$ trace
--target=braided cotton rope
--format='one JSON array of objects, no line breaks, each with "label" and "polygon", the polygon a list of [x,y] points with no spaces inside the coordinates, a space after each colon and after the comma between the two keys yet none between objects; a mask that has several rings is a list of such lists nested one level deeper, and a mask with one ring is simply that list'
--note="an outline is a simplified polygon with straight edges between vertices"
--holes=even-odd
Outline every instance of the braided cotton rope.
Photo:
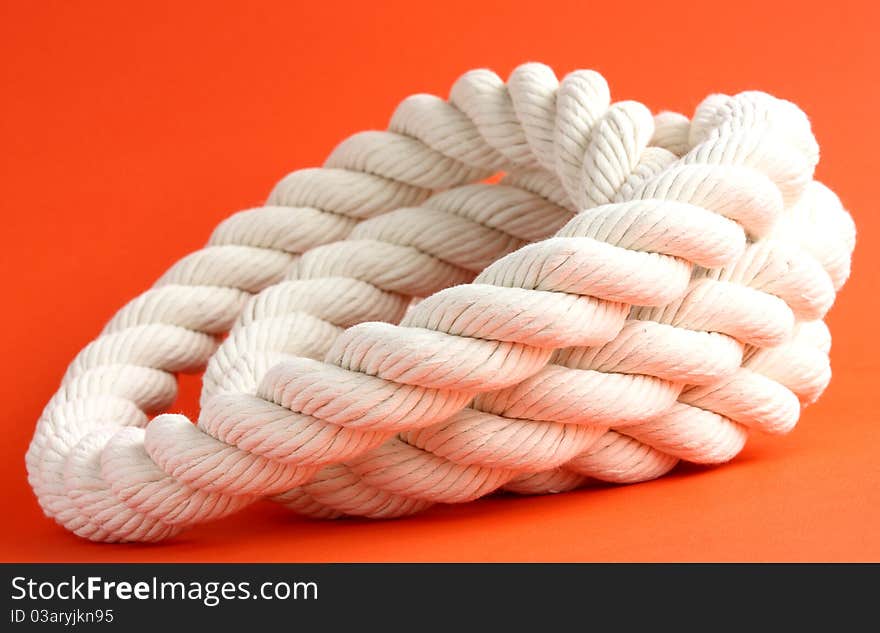
[{"label": "braided cotton rope", "polygon": [[[645,452],[628,438],[602,430],[609,425],[626,427],[628,434],[665,451],[666,455],[704,462],[723,462],[739,452],[745,440],[743,424],[781,433],[791,428],[799,413],[798,394],[808,401],[816,397],[828,381],[827,332],[821,324],[805,323],[792,335],[793,317],[810,321],[824,315],[846,275],[854,235],[850,218],[820,184],[812,183],[806,196],[795,190],[789,199],[799,201],[786,217],[802,220],[804,201],[824,197],[829,204],[818,222],[807,231],[812,252],[781,240],[779,232],[751,243],[733,265],[717,271],[696,270],[685,296],[661,309],[635,309],[620,334],[605,346],[565,349],[553,356],[553,363],[522,381],[522,375],[504,376],[504,367],[490,367],[481,376],[482,362],[462,367],[461,357],[480,357],[478,350],[446,352],[456,343],[441,335],[433,348],[425,330],[464,337],[467,345],[492,340],[546,349],[546,341],[525,338],[538,321],[540,337],[577,332],[564,307],[556,314],[550,301],[541,302],[547,313],[522,315],[527,301],[486,302],[487,289],[458,287],[438,294],[417,306],[403,322],[412,332],[375,324],[349,329],[326,357],[333,365],[386,380],[383,402],[410,386],[428,387],[445,397],[448,389],[478,395],[462,414],[408,420],[411,431],[339,468],[329,468],[297,493],[288,493],[291,507],[323,517],[338,512],[384,516],[405,512],[414,500],[452,502],[466,501],[512,481],[514,490],[529,492],[556,490],[580,484],[585,475],[620,481],[645,479],[665,472],[675,460]],[[261,389],[266,399],[304,411],[302,394],[345,379],[332,371],[305,371],[290,362],[271,372]],[[508,276],[523,271],[529,289],[537,288],[549,260],[556,278],[566,280],[565,259],[526,259],[528,248],[500,261],[476,279],[497,282],[506,264]],[[633,222],[609,223],[595,211],[579,216],[556,235],[579,235],[583,225],[644,240]],[[732,339],[683,336],[688,328],[728,334]],[[624,460],[605,473],[597,466],[611,451]],[[741,369],[742,347],[724,346],[738,338],[751,345]],[[594,432],[582,441],[573,434],[589,424]],[[602,270],[601,284],[622,285]],[[754,347],[776,344],[788,339],[786,345],[756,352]],[[656,197],[662,175],[646,188]],[[776,186],[791,184],[794,168]],[[498,324],[515,325],[498,337]],[[653,323],[672,325],[680,332],[648,325]],[[409,333],[418,342],[401,346]],[[719,200],[737,199],[727,191]],[[648,300],[625,298],[638,305]],[[685,383],[700,385],[682,391]]]},{"label": "braided cotton rope", "polygon": [[[486,70],[467,73],[455,84],[449,102],[422,95],[403,101],[386,132],[360,133],[338,146],[323,169],[295,172],[279,183],[265,208],[236,214],[217,228],[208,246],[175,265],[153,288],[125,307],[74,361],[41,418],[27,457],[29,478],[45,512],[79,535],[96,540],[158,540],[187,524],[223,516],[266,494],[307,514],[389,516],[412,512],[438,501],[465,501],[504,486],[520,493],[573,488],[588,477],[631,482],[661,475],[679,459],[722,462],[741,450],[745,425],[780,432],[797,421],[797,398],[812,401],[828,383],[828,335],[820,320],[847,276],[855,232],[833,193],[809,179],[818,154],[805,117],[792,105],[755,93],[706,100],[692,123],[672,114],[655,118],[633,101],[610,105],[606,84],[595,72],[574,72],[559,83],[548,68],[532,64],[517,68],[507,85]],[[177,389],[171,372],[202,369],[208,363],[198,427],[179,416],[159,416],[147,426],[147,413],[168,408]],[[512,171],[502,184],[458,186],[502,170]],[[439,291],[405,313],[409,300]],[[217,351],[217,336],[239,320]]]}]

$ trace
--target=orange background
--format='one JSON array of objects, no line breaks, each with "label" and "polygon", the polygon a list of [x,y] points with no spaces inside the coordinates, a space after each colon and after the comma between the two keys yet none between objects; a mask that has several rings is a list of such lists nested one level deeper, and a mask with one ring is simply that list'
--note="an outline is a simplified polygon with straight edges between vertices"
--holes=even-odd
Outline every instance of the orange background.
[{"label": "orange background", "polygon": [[[877,3],[819,2],[432,2],[28,2],[3,2],[0,25],[2,257],[5,302],[0,323],[3,509],[0,560],[34,560],[880,560],[880,421],[875,404],[880,376],[877,194],[879,24]],[[106,546],[80,541],[43,517],[26,483],[23,456],[37,418],[70,360],[124,302],[148,287],[172,261],[203,244],[214,225],[231,212],[260,203],[274,182],[290,170],[319,164],[337,142],[355,131],[385,126],[396,103],[411,92],[447,93],[457,75],[483,65],[505,77],[519,62],[543,60],[561,74],[576,68],[596,68],[608,78],[614,97],[689,113],[707,93],[759,88],[796,101],[810,115],[823,150],[817,177],[835,189],[855,217],[860,232],[852,277],[831,313],[834,379],[823,399],[805,412],[795,432],[783,439],[756,437],[736,462],[717,469],[683,468],[656,482],[527,499],[495,498],[395,521],[308,522],[266,503],[158,546]],[[199,379],[185,378],[179,407],[193,413]]]}]

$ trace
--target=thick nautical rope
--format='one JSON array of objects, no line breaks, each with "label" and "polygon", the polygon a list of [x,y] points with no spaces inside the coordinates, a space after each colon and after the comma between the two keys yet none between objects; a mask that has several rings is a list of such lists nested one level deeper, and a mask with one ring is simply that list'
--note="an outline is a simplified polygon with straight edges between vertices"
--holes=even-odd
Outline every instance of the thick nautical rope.
[{"label": "thick nautical rope", "polygon": [[[804,197],[797,193],[788,197],[797,201],[770,235],[751,243],[735,264],[717,271],[697,270],[685,296],[660,309],[635,309],[618,337],[602,347],[564,349],[554,355],[552,364],[512,387],[478,395],[469,409],[422,430],[413,430],[344,466],[328,468],[302,490],[287,493],[292,508],[320,516],[344,513],[388,516],[411,511],[415,502],[458,502],[481,496],[510,481],[517,492],[538,492],[565,489],[581,484],[585,475],[618,481],[640,480],[663,474],[679,457],[704,462],[727,461],[743,447],[746,426],[784,433],[796,422],[799,411],[798,395],[808,403],[824,389],[829,376],[827,330],[820,320],[846,277],[855,236],[851,220],[828,189],[811,182]],[[449,387],[435,378],[454,371],[457,364],[438,346],[431,350],[424,342],[395,350],[387,345],[389,329],[402,339],[400,329],[371,324],[346,332],[328,356],[345,368],[383,377],[396,386],[427,383],[404,354],[423,360],[430,349],[430,385],[439,391]],[[403,324],[449,333],[452,318],[436,315],[449,307],[460,321],[477,299],[473,296],[457,305],[447,299],[461,288],[443,292],[416,307],[411,315],[433,302],[431,316],[408,317]],[[273,392],[276,403],[296,402],[300,370],[278,369]],[[613,432],[601,434],[603,427],[614,425],[666,453],[646,452],[632,439]],[[736,106],[782,108],[758,95],[743,95]],[[559,420],[572,426],[589,425],[596,431],[581,444]],[[709,366],[736,358],[736,370],[694,371],[701,359]],[[596,473],[597,458],[607,460],[610,453],[621,461],[607,473]],[[491,324],[511,322],[507,315],[483,316],[492,308],[483,304],[476,313]],[[578,219],[596,221],[593,213],[575,219],[560,234],[576,234]],[[792,223],[804,225],[794,239],[779,228]],[[497,380],[502,370],[495,369],[473,382]],[[686,335],[689,329],[705,330],[703,340]],[[808,320],[790,334],[793,317]],[[408,379],[387,378],[404,367]],[[795,146],[811,148],[806,135]],[[750,345],[741,368],[742,344]],[[469,368],[463,378],[470,379],[478,368]],[[784,340],[785,345],[759,349]],[[699,385],[681,391],[687,382]],[[724,346],[739,339],[739,347]],[[632,231],[632,224],[615,229]]]},{"label": "thick nautical rope", "polygon": [[[432,220],[434,230],[439,226],[445,228],[432,236],[429,229],[432,223],[419,225],[415,224],[407,226],[403,212],[398,213],[399,218],[393,214],[365,222],[354,230],[351,241],[344,248],[328,247],[318,248],[303,257],[294,268],[298,280],[279,285],[265,293],[252,302],[255,307],[253,311],[245,310],[245,324],[234,332],[221,348],[221,352],[216,355],[214,359],[227,359],[226,367],[222,362],[213,363],[211,367],[221,367],[212,374],[210,367],[206,378],[206,385],[204,401],[208,413],[212,410],[210,404],[211,400],[218,400],[222,406],[216,410],[222,414],[212,419],[203,417],[200,421],[201,428],[218,437],[229,444],[221,444],[203,435],[195,437],[175,438],[174,433],[178,431],[185,433],[199,432],[185,421],[186,427],[178,426],[182,421],[178,418],[160,418],[149,427],[147,434],[147,445],[143,445],[144,433],[137,429],[130,429],[117,432],[111,425],[106,431],[87,433],[65,457],[63,449],[69,449],[71,442],[65,446],[61,441],[62,450],[50,454],[50,467],[52,457],[61,456],[67,473],[66,479],[61,472],[66,492],[72,493],[62,499],[62,507],[64,501],[72,499],[75,505],[61,520],[71,526],[84,536],[110,540],[122,538],[160,538],[173,531],[173,526],[217,516],[236,508],[252,499],[255,494],[265,494],[285,489],[296,483],[297,478],[308,479],[314,471],[303,467],[303,463],[309,464],[309,458],[314,463],[320,464],[322,458],[315,460],[314,454],[326,456],[329,445],[334,452],[331,463],[345,459],[369,447],[370,443],[377,443],[387,437],[387,429],[372,430],[365,433],[358,431],[352,435],[358,441],[339,442],[338,438],[346,432],[347,428],[334,423],[332,427],[324,425],[323,429],[332,428],[332,432],[312,436],[308,441],[312,444],[304,450],[303,436],[289,433],[290,429],[286,429],[287,433],[281,433],[281,442],[278,441],[277,424],[273,432],[271,424],[247,425],[235,416],[246,414],[252,418],[255,412],[260,419],[260,409],[241,412],[241,395],[253,390],[257,384],[257,377],[277,358],[279,353],[294,353],[313,358],[322,355],[336,334],[339,326],[371,318],[381,318],[393,322],[401,314],[406,302],[403,298],[408,295],[428,294],[439,286],[448,285],[457,281],[466,281],[469,273],[475,273],[491,259],[525,241],[531,241],[543,235],[535,220],[549,224],[551,230],[565,217],[564,212],[558,205],[548,213],[527,213],[520,216],[526,218],[526,223],[531,223],[531,228],[521,229],[519,235],[515,229],[505,236],[503,234],[489,235],[496,249],[488,248],[480,254],[474,251],[480,240],[473,236],[463,247],[458,243],[457,250],[443,249],[444,235],[458,236],[473,233],[474,229],[495,222],[499,225],[503,223],[494,212],[488,214],[484,211],[481,216],[478,206],[469,207],[457,200],[477,199],[479,194],[485,199],[494,189],[488,186],[484,192],[479,187],[439,195],[433,200],[434,209],[429,204],[428,209],[441,212],[423,216]],[[614,168],[618,168],[619,181],[614,184],[618,187],[610,189],[612,193],[611,200],[615,197],[625,197],[629,192],[634,191],[639,183],[651,182],[650,177],[661,170],[671,162],[672,155],[661,151],[644,151],[646,129],[650,127],[650,118],[644,119],[643,130],[635,130],[637,134],[641,131],[641,146],[637,138],[634,146],[640,151],[632,156],[624,151],[625,166],[631,170],[628,174],[625,169],[619,169],[620,165],[613,165],[611,170],[607,164],[600,168],[594,166],[592,173],[598,174],[600,178],[606,178]],[[83,401],[83,394],[90,396],[96,392],[104,393],[109,383],[115,381],[112,386],[118,390],[122,390],[117,383],[121,380],[116,375],[120,373],[113,363],[118,363],[118,359],[112,359],[111,364],[107,364],[107,354],[92,354],[99,359],[93,363],[96,367],[83,373],[81,367],[75,374],[88,376],[88,380],[80,380],[76,384],[78,388],[70,390],[69,386],[73,381],[69,381],[67,392],[62,388],[65,398],[57,398],[65,403]],[[181,469],[179,460],[175,465],[171,459],[171,468],[166,467],[170,464],[167,460],[163,463],[160,458],[156,460],[166,470],[179,477],[177,480],[167,476],[150,462],[145,451],[150,449],[149,436],[154,429],[167,429],[172,428],[171,438],[177,442],[177,447],[186,453],[187,467]],[[147,398],[141,392],[132,400],[145,407],[152,404],[153,408],[158,408],[173,397],[173,387],[169,396],[167,378],[164,384],[160,384],[165,377],[160,376],[158,382],[155,376],[145,371],[131,380],[131,384],[125,386],[127,390],[139,389],[143,392],[151,390],[143,385],[153,385],[152,391]],[[754,184],[749,179],[755,180],[751,175],[741,175],[734,177],[734,183],[726,191],[722,185],[721,193],[726,195],[719,195],[716,202],[723,207],[726,203],[730,208],[743,201],[734,195],[746,185]],[[511,80],[511,92],[514,96],[513,104],[517,105],[515,85],[518,80],[521,86],[527,83],[522,77],[539,77],[549,86],[555,78],[550,81],[546,70],[540,67],[532,66],[518,71]],[[188,318],[196,320],[200,318],[207,320],[204,305],[194,310],[188,300],[181,299],[177,304],[165,309],[164,315],[172,314],[176,319],[178,313],[189,313]],[[407,506],[410,510],[422,504],[426,495],[417,493],[403,495],[403,505],[398,504],[397,511],[389,511],[387,502],[383,510],[378,511],[360,512],[368,514],[399,513],[401,507]],[[497,79],[478,73],[467,76],[471,79],[478,78],[473,83],[478,84],[482,81],[493,90],[484,89],[482,95],[497,93],[505,94],[504,86]],[[792,183],[791,174],[780,173],[775,165],[769,164],[769,172],[775,175],[784,192],[791,194],[793,190],[786,190],[785,187],[800,186]],[[267,227],[261,226],[263,239],[290,240],[290,231],[283,233],[283,228]],[[547,109],[539,111],[550,115],[550,125],[538,115],[534,116],[532,131],[536,130],[540,132],[553,129],[553,111]],[[586,190],[581,183],[590,181],[588,177],[580,182],[571,177],[567,190],[572,198],[577,199]],[[520,178],[520,182],[544,183],[542,188],[546,191],[552,190],[552,185],[547,185],[547,179],[538,171],[534,171],[525,178]],[[577,105],[582,106],[587,101],[584,97],[584,91],[580,92],[571,89],[566,93],[566,82],[562,83],[559,102],[565,103],[563,96],[575,94],[580,101]],[[577,430],[585,427],[584,423],[566,421],[562,424],[555,425],[564,429],[574,427],[574,431],[568,431],[567,437],[577,437]],[[309,492],[305,493],[301,491],[287,494],[292,496],[284,499],[296,505],[291,499],[304,499],[303,494],[307,494],[312,498],[315,486],[321,482],[320,478],[316,484],[308,484]],[[569,86],[578,81],[582,83],[585,77],[597,85],[604,86],[596,80],[594,75],[584,73],[568,77]],[[145,310],[141,304],[128,312],[141,315],[148,313],[147,321],[155,320],[156,310]],[[598,133],[598,144],[612,142],[616,139],[624,138],[623,143],[624,150],[628,139],[623,135],[617,136],[610,134],[605,137]],[[331,285],[327,292],[311,281],[328,277],[337,278]],[[274,314],[279,314],[278,318],[261,321],[252,319],[262,310]],[[522,118],[522,112],[533,113],[540,110],[535,107],[524,107],[522,98],[515,113]],[[682,179],[687,183],[688,179],[684,164],[679,172],[668,182],[679,181],[679,187]],[[605,124],[611,119],[612,125],[620,123],[607,113],[602,117],[597,116],[593,118]],[[273,466],[279,462],[273,462],[272,458],[279,459],[285,460],[281,464],[294,464],[293,468],[271,468],[269,462]],[[536,464],[543,467],[548,465],[537,456],[526,469],[534,471]],[[397,260],[404,270],[388,270],[387,261]],[[114,321],[118,324],[141,323],[136,319],[118,317]],[[347,389],[347,386],[337,384],[322,396],[328,402],[328,393],[338,397],[332,390]],[[521,195],[521,192],[508,198],[507,202],[515,208],[517,204],[523,205],[522,197],[517,201],[516,195]],[[615,112],[613,107],[610,112],[618,113],[630,107],[639,115],[643,114],[638,108],[627,103]],[[589,125],[583,125],[581,132],[586,132],[584,139],[590,139],[595,130]],[[534,147],[541,148],[541,141],[546,139],[527,137],[528,142]],[[592,154],[587,150],[585,154],[588,159],[592,156],[602,156],[607,160],[609,152],[598,151]],[[513,153],[511,149],[498,141],[499,150],[509,156]],[[530,85],[529,90],[520,92],[532,95],[542,93]],[[535,167],[520,155],[517,159],[521,165]],[[612,221],[604,220],[604,229],[613,228],[615,217]],[[556,147],[550,155],[558,162],[558,154],[562,153]],[[492,141],[493,135],[485,131],[487,125],[479,129]],[[704,175],[701,182],[704,187],[712,178]],[[474,108],[474,120],[479,121],[479,108]],[[271,348],[269,353],[262,354],[261,345]],[[365,257],[359,260],[355,254],[359,252],[368,253]],[[561,179],[565,185],[565,169],[560,169]],[[566,129],[565,139],[571,140],[570,129]],[[539,203],[549,208],[554,206],[544,200]],[[150,456],[155,457],[158,452],[155,444]],[[445,498],[434,498],[427,494],[428,500],[450,500]],[[698,176],[691,175],[691,186],[697,181]],[[447,221],[450,217],[458,217],[459,223]],[[395,245],[399,248],[386,248],[390,243],[393,247],[395,238],[399,243]],[[29,459],[29,467],[33,463],[31,457],[35,452],[33,446]],[[102,468],[104,475],[111,474],[109,484],[102,475]],[[30,467],[32,482],[35,478],[35,469]],[[500,100],[489,98],[485,101],[496,104]],[[259,326],[248,329],[248,314],[252,317],[249,325]],[[164,390],[164,402],[156,394]],[[553,402],[557,394],[552,394],[546,402]],[[303,460],[303,454],[309,452],[313,455]],[[418,449],[419,440],[415,439],[412,444]],[[596,225],[601,226],[603,221],[593,219]],[[509,468],[493,468],[497,471],[512,470]],[[517,485],[522,488],[526,485],[521,479]],[[336,416],[344,409],[344,405],[336,410]],[[158,432],[159,444],[161,448],[162,434]],[[225,466],[226,470],[222,475],[217,471]],[[621,222],[621,214],[619,210],[616,222]],[[316,312],[320,314],[320,319],[310,315]],[[718,262],[710,261],[701,261],[709,265]],[[38,451],[40,447],[35,436],[35,445]],[[530,476],[533,488],[536,479]],[[297,311],[292,315],[287,313],[292,309]],[[205,443],[205,439],[215,442],[215,444]],[[113,373],[112,381],[105,378]],[[345,506],[343,511],[352,511],[349,507]],[[361,277],[369,278],[369,283],[361,279]],[[611,149],[620,149],[621,143]],[[428,257],[425,252],[434,255],[434,258]],[[508,134],[507,138],[515,137],[515,134]],[[436,258],[447,263],[441,265]],[[809,142],[805,142],[804,147],[809,148]],[[736,183],[736,178],[746,179]],[[254,232],[253,228],[249,227],[251,236]],[[336,277],[344,274],[350,278]],[[747,155],[747,161],[755,158]],[[229,314],[233,310],[226,310],[224,314]],[[568,439],[569,448],[574,445]],[[421,430],[423,440],[426,432]],[[592,146],[583,143],[589,150]],[[279,213],[277,217],[284,218],[283,214]],[[601,185],[608,185],[607,181],[603,181]],[[711,183],[713,187],[717,187],[718,183]],[[224,329],[221,324],[216,330]],[[643,210],[641,220],[645,221]],[[418,312],[418,306],[411,314]],[[52,483],[58,484],[58,477]],[[523,125],[524,129],[528,130],[529,126]],[[284,182],[279,190],[284,190]],[[609,335],[604,335],[604,340],[608,339]],[[365,444],[363,438],[369,436]],[[594,86],[590,86],[588,80],[587,85],[595,90]],[[440,119],[435,115],[434,122]],[[762,219],[766,225],[767,217]],[[239,225],[247,223],[240,220]],[[52,409],[53,401],[47,411]],[[558,128],[559,120],[554,123]],[[541,155],[540,151],[536,151],[537,156]],[[441,249],[438,253],[431,250]],[[690,164],[699,164],[698,160]],[[297,179],[296,173],[291,179]],[[449,262],[455,262],[450,268]],[[251,395],[251,404],[255,399]],[[271,420],[273,424],[280,420]],[[120,471],[124,475],[118,478]],[[723,213],[725,209],[712,209],[719,210]],[[443,227],[444,219],[448,222]],[[412,436],[404,439],[413,440]],[[247,455],[244,460],[240,455]],[[667,280],[660,279],[661,284]],[[228,321],[222,325],[229,326]],[[345,445],[340,449],[339,443]],[[629,301],[634,304],[640,301]],[[544,93],[553,92],[548,89]],[[363,229],[361,235],[356,234]],[[695,249],[692,244],[688,248]],[[60,444],[56,442],[54,449]],[[103,373],[96,372],[99,368]],[[440,102],[430,102],[435,105]],[[450,208],[454,210],[449,215]],[[143,379],[150,378],[152,382]],[[216,455],[211,455],[212,449]],[[232,455],[239,456],[230,459]],[[760,218],[752,221],[759,222]],[[327,443],[321,445],[322,440]],[[669,208],[668,203],[664,210]],[[328,409],[325,403],[324,410]]]}]

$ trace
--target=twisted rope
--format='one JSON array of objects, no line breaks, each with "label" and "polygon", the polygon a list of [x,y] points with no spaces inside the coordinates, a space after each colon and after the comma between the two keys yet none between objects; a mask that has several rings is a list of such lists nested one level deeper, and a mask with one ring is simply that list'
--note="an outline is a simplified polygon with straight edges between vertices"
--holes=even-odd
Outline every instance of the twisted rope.
[{"label": "twisted rope", "polygon": [[[595,72],[575,72],[558,84],[549,68],[528,64],[516,70],[507,85],[486,70],[468,73],[455,84],[449,102],[419,94],[398,107],[387,132],[361,133],[340,144],[322,169],[296,172],[278,184],[265,208],[236,214],[217,228],[207,248],[180,261],[149,291],[121,310],[100,336],[75,359],[40,420],[27,458],[30,481],[46,513],[76,533],[95,540],[159,540],[192,523],[223,516],[268,493],[301,512],[323,517],[343,513],[385,516],[414,512],[435,501],[465,501],[503,486],[519,492],[544,492],[578,486],[586,476],[624,482],[657,476],[682,459],[723,462],[740,449],[741,424],[781,431],[792,425],[791,409],[762,409],[779,384],[809,401],[827,384],[827,330],[815,326],[848,273],[851,223],[829,190],[809,184],[817,151],[804,116],[792,106],[758,94],[707,99],[691,122],[670,114],[653,119],[639,103],[610,104],[607,86]],[[177,387],[171,372],[201,369],[208,362],[198,427],[181,416],[158,416],[144,431],[148,414],[169,407]],[[514,170],[503,185],[457,187],[426,200],[429,192],[482,178],[501,169]],[[831,246],[804,226],[836,229]],[[473,280],[459,285],[429,297],[404,314],[410,299]],[[698,419],[705,412],[726,431],[718,435]],[[576,216],[552,239],[541,241],[571,217],[571,209],[591,209]],[[735,406],[737,390],[754,395],[748,406]],[[341,329],[365,321],[401,321],[401,327],[373,324]],[[817,350],[815,363],[799,363],[804,349]],[[240,320],[212,358],[218,336]]]},{"label": "twisted rope", "polygon": [[[553,356],[553,363],[523,380],[515,375],[501,390],[478,394],[484,384],[506,379],[497,366],[478,376],[479,363],[456,375],[462,351],[447,356],[448,341],[431,349],[424,340],[398,351],[387,344],[409,333],[373,323],[351,329],[339,339],[327,359],[346,369],[384,378],[390,395],[401,385],[431,386],[438,390],[450,387],[476,394],[470,408],[423,429],[415,419],[410,431],[342,467],[328,468],[302,491],[288,494],[290,507],[323,517],[336,512],[374,516],[380,499],[382,517],[405,511],[405,501],[459,502],[478,497],[510,481],[518,492],[542,492],[579,486],[585,475],[613,481],[634,481],[657,476],[670,468],[678,458],[711,463],[729,460],[744,446],[746,425],[773,432],[789,431],[800,411],[795,393],[810,401],[828,384],[827,331],[809,322],[825,314],[845,276],[854,240],[851,219],[834,200],[820,221],[806,229],[814,246],[824,233],[824,250],[810,252],[776,234],[751,242],[735,264],[715,271],[697,269],[684,296],[660,309],[635,308],[620,334],[607,345],[564,349]],[[470,309],[492,327],[522,317],[486,313],[495,306],[480,305],[476,292],[457,304],[448,298],[464,288],[439,293],[416,307],[402,326],[543,347],[522,336],[518,323],[513,335],[495,336],[451,328],[442,323],[467,322]],[[267,375],[264,396],[283,406],[296,400],[302,373],[288,364]],[[785,188],[809,179],[766,159],[782,199],[802,200],[801,191]],[[545,261],[508,264],[516,255],[500,260],[476,279],[494,282],[502,276],[496,269],[540,271]],[[594,210],[571,221],[557,236],[579,235],[583,225],[596,226],[605,220]],[[743,95],[734,107],[773,107],[788,116],[789,107],[756,95]],[[607,232],[642,237],[632,223],[623,226],[605,223]],[[683,160],[691,165],[700,156],[725,155],[698,145]],[[542,335],[564,320],[562,309],[540,324]],[[807,126],[804,137],[785,139],[795,149],[812,149]],[[611,425],[625,428],[632,438],[602,431]],[[738,144],[749,144],[734,126],[730,134]],[[808,321],[791,335],[793,316]],[[632,437],[663,450],[646,452]],[[574,434],[585,425],[594,432],[585,439]],[[529,290],[538,287],[539,272],[527,280]],[[765,352],[758,349],[787,340],[786,345]],[[771,139],[765,137],[752,146],[772,147]],[[749,345],[746,361],[740,368],[743,344]],[[811,184],[810,191],[829,193],[821,185]],[[421,364],[430,367],[430,373],[415,374]],[[790,363],[805,353],[809,362]],[[570,286],[551,288],[570,292]],[[789,216],[798,219],[797,207]]]}]

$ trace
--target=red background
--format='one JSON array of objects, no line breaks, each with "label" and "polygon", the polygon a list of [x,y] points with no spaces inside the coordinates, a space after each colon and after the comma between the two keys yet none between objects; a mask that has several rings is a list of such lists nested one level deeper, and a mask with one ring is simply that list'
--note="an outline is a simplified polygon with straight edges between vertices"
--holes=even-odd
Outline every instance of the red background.
[{"label": "red background", "polygon": [[[3,288],[1,376],[3,506],[0,559],[15,560],[876,560],[880,559],[880,439],[876,397],[880,366],[875,320],[879,309],[876,151],[878,136],[878,8],[874,2],[502,2],[350,2],[21,2],[2,2],[0,45],[2,72],[0,182]],[[444,94],[462,71],[485,65],[505,77],[518,63],[531,60],[547,62],[559,75],[576,68],[596,68],[608,78],[614,97],[689,113],[707,93],[760,89],[794,100],[810,114],[823,151],[818,177],[837,191],[855,218],[860,232],[852,277],[832,311],[834,380],[823,399],[805,412],[797,429],[784,439],[756,437],[736,461],[718,469],[684,468],[656,482],[527,499],[494,498],[397,521],[308,522],[266,503],[221,522],[199,527],[166,544],[111,546],[82,542],[42,516],[25,480],[23,456],[36,419],[74,355],[124,302],[145,289],[176,259],[203,244],[213,226],[230,213],[260,203],[274,182],[290,170],[319,164],[338,141],[359,130],[384,127],[396,103],[411,92]],[[186,378],[179,407],[192,413],[199,380]]]}]

